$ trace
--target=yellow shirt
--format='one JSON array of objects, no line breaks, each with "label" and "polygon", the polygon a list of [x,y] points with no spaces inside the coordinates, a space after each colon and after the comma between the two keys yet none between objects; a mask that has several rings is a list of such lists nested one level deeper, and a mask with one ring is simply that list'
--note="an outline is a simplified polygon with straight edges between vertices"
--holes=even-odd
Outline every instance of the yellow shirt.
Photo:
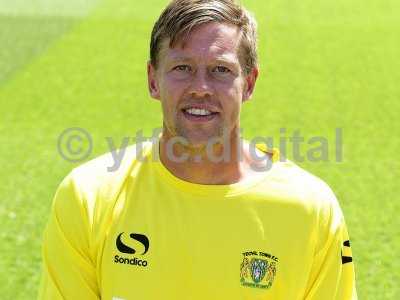
[{"label": "yellow shirt", "polygon": [[127,148],[122,163],[116,171],[108,170],[114,163],[110,154],[103,155],[76,168],[62,181],[54,198],[51,215],[44,234],[42,279],[38,299],[88,299],[127,300],[174,299],[285,300],[306,299],[310,300],[357,299],[354,272],[349,239],[342,212],[332,191],[324,182],[289,161],[279,161],[277,149],[272,151],[274,162],[270,170],[250,180],[229,185],[200,185],[181,180],[168,171],[160,161],[156,161],[155,147],[147,141],[139,158],[134,145]]}]

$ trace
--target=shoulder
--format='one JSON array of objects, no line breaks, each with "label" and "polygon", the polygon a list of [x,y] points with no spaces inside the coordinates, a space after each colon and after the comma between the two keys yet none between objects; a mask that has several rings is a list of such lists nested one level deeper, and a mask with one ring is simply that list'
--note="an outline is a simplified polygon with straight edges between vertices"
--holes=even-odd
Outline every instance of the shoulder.
[{"label": "shoulder", "polygon": [[327,214],[335,211],[338,216],[341,213],[337,198],[329,185],[322,179],[301,167],[292,161],[288,159],[280,152],[278,148],[270,148],[263,144],[256,144],[258,149],[270,155],[271,159],[268,160],[270,164],[265,172],[270,174],[259,188],[259,192],[265,193],[280,200],[284,203],[293,205],[301,208],[310,214],[321,213]]},{"label": "shoulder", "polygon": [[57,212],[61,214],[66,211],[81,213],[87,224],[91,227],[95,226],[97,222],[101,222],[109,210],[113,208],[117,196],[124,184],[127,177],[133,172],[134,168],[139,166],[142,160],[140,158],[144,157],[149,148],[150,142],[145,142],[140,148],[135,144],[120,150],[114,153],[109,152],[95,158],[73,169],[62,181],[58,188],[54,199],[53,204]]},{"label": "shoulder", "polygon": [[[117,168],[111,168],[115,165],[115,160],[112,153],[106,153],[73,169],[62,181],[58,187],[52,203],[52,209],[49,221],[47,227],[47,232],[58,232],[58,227],[64,236],[75,248],[90,254],[92,259],[96,260],[98,250],[101,249],[101,245],[110,222],[114,214],[115,205],[120,191],[123,187],[127,177],[132,175],[133,170],[140,165],[141,161],[138,155],[143,158],[150,148],[150,143],[142,143],[143,148],[138,148],[136,144],[130,146],[125,148],[120,160]],[[138,149],[144,150],[139,154]]]},{"label": "shoulder", "polygon": [[289,186],[290,186],[293,191],[298,193],[302,195],[311,201],[324,202],[322,203],[328,204],[337,200],[330,186],[321,178],[301,167],[289,160],[284,161],[276,162],[277,176],[279,178]]},{"label": "shoulder", "polygon": [[320,234],[325,235],[335,234],[344,223],[344,217],[337,196],[329,184],[324,180],[301,167],[291,161],[288,160],[283,162],[278,162],[278,173],[280,173],[278,177],[284,182],[287,189],[290,189],[291,198],[311,216],[313,217],[320,232]]},{"label": "shoulder", "polygon": [[343,217],[341,209],[337,198],[334,192],[327,182],[291,161],[285,158],[280,157],[272,164],[272,168],[268,171],[270,174],[259,188],[259,191],[271,197],[283,205],[295,208],[300,212],[316,221],[324,223],[330,222],[334,227],[341,222]]},{"label": "shoulder", "polygon": [[272,171],[272,176],[268,177],[269,181],[264,189],[271,188],[274,199],[284,207],[296,212],[296,215],[306,223],[312,224],[312,230],[316,243],[316,249],[319,250],[325,245],[329,244],[342,230],[346,226],[343,214],[338,200],[334,192],[327,182],[319,177],[313,174],[289,160],[275,162]]},{"label": "shoulder", "polygon": [[119,149],[113,152],[112,151],[108,152],[89,161],[73,169],[69,175],[72,179],[79,187],[82,192],[87,193],[96,191],[111,194],[115,191],[116,186],[122,183],[126,177],[131,173],[134,168],[142,162],[151,145],[151,142],[146,142],[139,145],[135,144],[129,146],[125,148]]}]

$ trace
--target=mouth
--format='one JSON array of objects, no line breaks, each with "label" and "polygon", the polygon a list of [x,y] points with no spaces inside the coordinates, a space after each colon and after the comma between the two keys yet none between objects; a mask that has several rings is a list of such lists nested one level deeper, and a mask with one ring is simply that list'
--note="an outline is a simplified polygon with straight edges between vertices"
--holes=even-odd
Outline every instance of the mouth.
[{"label": "mouth", "polygon": [[181,110],[185,118],[191,121],[202,122],[204,122],[212,120],[219,116],[219,112],[215,111],[213,111],[210,109],[195,107],[189,107]]}]

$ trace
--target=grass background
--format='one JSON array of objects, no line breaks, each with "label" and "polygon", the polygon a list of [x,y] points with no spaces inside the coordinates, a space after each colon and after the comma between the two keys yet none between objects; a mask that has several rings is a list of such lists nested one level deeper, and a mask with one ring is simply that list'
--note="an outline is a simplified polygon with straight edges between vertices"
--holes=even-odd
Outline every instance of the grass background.
[{"label": "grass background", "polygon": [[[261,72],[254,98],[243,106],[241,126],[245,137],[264,136],[281,137],[279,129],[286,128],[287,137],[297,129],[307,138],[313,136],[328,137],[330,153],[330,162],[303,162],[299,164],[327,181],[338,196],[348,224],[356,267],[359,299],[400,299],[399,218],[399,187],[400,165],[399,154],[400,70],[400,1],[322,0],[318,1],[304,0],[279,1],[243,0],[244,4],[255,13],[259,23],[259,49]],[[35,299],[39,280],[41,236],[55,190],[61,180],[76,164],[64,161],[57,151],[57,138],[64,129],[76,126],[84,128],[91,133],[94,143],[91,158],[107,151],[107,135],[117,141],[126,136],[133,136],[140,128],[148,135],[161,124],[160,103],[149,98],[146,85],[145,67],[152,25],[167,1],[112,1],[56,0],[16,1],[0,0],[0,183],[0,299]],[[343,129],[343,163],[334,162],[333,152],[335,128]]]}]

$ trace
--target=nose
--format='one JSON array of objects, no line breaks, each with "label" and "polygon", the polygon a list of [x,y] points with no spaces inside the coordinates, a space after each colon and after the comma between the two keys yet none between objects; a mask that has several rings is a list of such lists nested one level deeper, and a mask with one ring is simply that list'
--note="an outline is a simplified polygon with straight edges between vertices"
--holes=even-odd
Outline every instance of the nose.
[{"label": "nose", "polygon": [[201,98],[209,96],[213,96],[214,93],[212,80],[207,72],[208,71],[198,70],[197,71],[192,78],[193,78],[190,85],[189,90],[190,94],[195,97],[201,97]]}]

